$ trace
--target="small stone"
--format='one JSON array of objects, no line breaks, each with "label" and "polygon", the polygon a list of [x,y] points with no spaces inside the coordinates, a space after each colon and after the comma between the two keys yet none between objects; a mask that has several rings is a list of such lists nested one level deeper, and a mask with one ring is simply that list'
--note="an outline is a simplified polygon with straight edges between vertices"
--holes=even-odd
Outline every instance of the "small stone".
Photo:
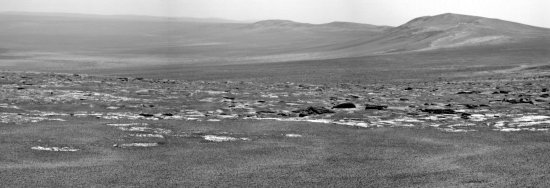
[{"label": "small stone", "polygon": [[365,106],[365,110],[373,109],[378,110],[383,110],[388,108],[388,106],[386,105],[380,105],[366,104]]},{"label": "small stone", "polygon": [[333,108],[356,108],[356,105],[352,103],[343,103],[333,106]]},{"label": "small stone", "polygon": [[473,109],[479,107],[480,107],[480,105],[470,104],[464,104],[466,105],[463,105],[469,109]]},{"label": "small stone", "polygon": [[138,115],[145,117],[153,117],[154,115],[155,114],[141,113]]},{"label": "small stone", "polygon": [[534,104],[532,100],[528,98],[521,98],[517,99],[505,99],[502,101],[514,104],[526,103],[529,104]]},{"label": "small stone", "polygon": [[455,114],[456,112],[454,110],[450,109],[421,109],[422,112],[424,112],[436,114]]}]

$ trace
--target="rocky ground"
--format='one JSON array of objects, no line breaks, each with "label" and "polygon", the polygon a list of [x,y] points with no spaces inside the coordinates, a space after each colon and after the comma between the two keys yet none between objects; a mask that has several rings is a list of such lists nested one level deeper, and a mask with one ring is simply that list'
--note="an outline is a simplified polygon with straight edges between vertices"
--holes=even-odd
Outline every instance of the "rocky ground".
[{"label": "rocky ground", "polygon": [[304,121],[371,128],[384,127],[408,127],[425,128],[429,127],[450,132],[465,132],[482,130],[505,131],[548,131],[550,124],[549,75],[545,72],[530,71],[511,74],[506,78],[491,77],[472,80],[464,80],[428,82],[406,82],[362,85],[340,84],[336,86],[289,83],[264,84],[241,81],[196,81],[156,80],[140,78],[116,77],[102,77],[72,74],[2,72],[0,78],[1,88],[0,123],[37,123],[43,121],[69,121],[76,118],[90,117],[117,121],[146,120],[152,122],[163,119],[178,121],[229,121],[237,119],[252,119],[270,121]]},{"label": "rocky ground", "polygon": [[[199,143],[245,143],[266,146],[294,141],[284,140],[306,138],[314,144],[322,141],[312,135],[325,133],[327,129],[355,128],[357,134],[374,135],[373,139],[378,139],[379,130],[395,129],[430,133],[437,132],[453,137],[475,137],[477,133],[494,136],[492,132],[504,132],[511,134],[547,134],[550,127],[550,70],[525,68],[511,72],[478,76],[469,78],[441,79],[433,81],[397,81],[369,84],[335,84],[317,85],[289,82],[268,84],[245,81],[202,81],[160,80],[135,77],[114,77],[71,74],[27,72],[0,72],[0,124],[6,131],[0,143],[0,149],[22,154],[7,154],[0,156],[2,169],[23,169],[32,167],[19,160],[22,156],[36,156],[42,162],[52,160],[58,161],[55,165],[72,166],[65,161],[59,164],[60,156],[47,153],[81,153],[85,155],[107,155],[116,151],[127,152],[140,148],[173,148],[191,141]],[[482,146],[476,141],[475,145],[463,145],[450,147],[473,153],[463,157],[499,151],[495,145]],[[322,131],[314,132],[294,128],[275,131],[265,131],[267,125],[304,126],[302,123],[323,125]],[[437,169],[442,161],[451,163],[447,157],[431,157],[434,146],[428,145],[426,155],[437,161]],[[402,145],[407,154],[424,151],[408,151],[420,139],[414,137],[412,145],[409,140]],[[78,162],[79,166],[107,164],[105,157],[94,157],[101,162]],[[320,165],[333,164],[327,157]],[[91,129],[92,132],[80,133],[77,129]],[[44,134],[40,134],[41,126],[48,127]],[[241,124],[253,127],[233,129]],[[309,148],[314,147],[306,144],[297,148]],[[67,135],[72,138],[59,138],[58,135]],[[251,131],[255,126],[262,128],[257,131]],[[391,165],[403,165],[392,161]],[[382,137],[381,141],[386,142],[388,138]],[[222,128],[207,128],[213,125]],[[129,185],[113,183],[107,185]],[[439,172],[430,167],[429,171]],[[39,136],[19,136],[28,134]],[[265,155],[257,159],[265,160]],[[429,184],[440,186],[449,184]],[[439,183],[445,180],[432,180]],[[493,182],[489,180],[476,183]],[[272,152],[266,149],[260,152]],[[34,162],[38,159],[26,159]],[[406,162],[412,159],[403,158]],[[360,132],[371,130],[376,132]],[[451,165],[449,169],[457,169]]]}]

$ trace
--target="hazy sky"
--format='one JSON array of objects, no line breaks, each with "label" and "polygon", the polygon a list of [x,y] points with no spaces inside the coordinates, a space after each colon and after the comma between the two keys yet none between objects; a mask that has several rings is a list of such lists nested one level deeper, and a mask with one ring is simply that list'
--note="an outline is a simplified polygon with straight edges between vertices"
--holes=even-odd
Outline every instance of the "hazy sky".
[{"label": "hazy sky", "polygon": [[481,16],[501,19],[550,28],[550,0],[0,0],[0,11],[60,12],[104,14],[129,14],[163,16],[194,17],[211,17],[240,20],[287,19],[301,22],[318,23],[324,23],[334,21],[346,21],[396,26],[416,17],[428,15],[434,15],[448,12]]}]

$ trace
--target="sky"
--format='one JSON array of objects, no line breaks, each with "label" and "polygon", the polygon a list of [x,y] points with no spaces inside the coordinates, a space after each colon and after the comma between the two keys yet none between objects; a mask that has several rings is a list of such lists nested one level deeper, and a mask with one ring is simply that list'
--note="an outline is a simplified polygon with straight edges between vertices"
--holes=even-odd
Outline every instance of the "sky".
[{"label": "sky", "polygon": [[142,15],[180,17],[211,18],[219,18],[244,21],[254,21],[270,19],[286,19],[300,22],[313,23],[326,23],[334,21],[346,21],[381,25],[398,26],[416,17],[446,13],[456,13],[502,19],[532,25],[550,28],[550,0],[0,0],[0,11],[49,12],[119,15]]}]

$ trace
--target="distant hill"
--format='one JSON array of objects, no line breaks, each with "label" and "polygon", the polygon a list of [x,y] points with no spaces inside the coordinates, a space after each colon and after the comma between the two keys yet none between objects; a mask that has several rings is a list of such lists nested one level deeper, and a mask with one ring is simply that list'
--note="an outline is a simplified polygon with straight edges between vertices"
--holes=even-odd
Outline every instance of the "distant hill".
[{"label": "distant hill", "polygon": [[550,41],[550,30],[496,19],[456,14],[445,14],[416,18],[398,27],[393,27],[345,22],[334,22],[323,24],[315,24],[301,23],[288,20],[267,20],[249,23],[218,19],[153,17],[149,16],[119,15],[111,16],[100,15],[8,12],[0,14],[0,64],[13,64],[15,58],[30,65],[37,64],[47,65],[51,63],[57,66],[85,65],[94,66],[132,66],[162,64],[217,64],[256,63],[352,57],[394,53],[406,53],[419,51],[499,45],[504,44],[521,44],[531,41]]},{"label": "distant hill", "polygon": [[301,23],[288,20],[265,20],[261,21],[251,24],[250,27],[252,29],[256,29],[260,30],[265,29],[291,30],[300,29],[304,30],[333,31],[343,31],[347,30],[348,31],[352,30],[361,31],[368,32],[366,31],[375,32],[382,32],[392,27],[387,26],[379,26],[367,24],[354,23],[350,22],[334,22],[323,24],[315,24]]},{"label": "distant hill", "polygon": [[288,20],[262,20],[264,21],[259,21],[251,25],[251,28],[256,29],[262,29],[281,28],[310,28],[314,26],[314,24],[300,23]]},{"label": "distant hill", "polygon": [[382,35],[372,40],[362,42],[352,49],[347,49],[353,51],[358,51],[362,53],[389,53],[413,51],[424,50],[431,50],[445,48],[451,48],[509,43],[521,42],[529,39],[544,38],[550,37],[550,30],[545,28],[536,27],[512,22],[495,19],[448,13],[434,16],[428,16],[416,18],[400,26],[388,30]]},{"label": "distant hill", "polygon": [[441,15],[418,18],[396,28],[392,31],[395,36],[407,36],[430,35],[424,41],[429,43],[428,49],[435,48],[468,46],[473,45],[492,44],[519,41],[524,38],[545,37],[549,36],[550,30],[548,29],[535,27],[522,24],[495,19],[447,13]]}]

